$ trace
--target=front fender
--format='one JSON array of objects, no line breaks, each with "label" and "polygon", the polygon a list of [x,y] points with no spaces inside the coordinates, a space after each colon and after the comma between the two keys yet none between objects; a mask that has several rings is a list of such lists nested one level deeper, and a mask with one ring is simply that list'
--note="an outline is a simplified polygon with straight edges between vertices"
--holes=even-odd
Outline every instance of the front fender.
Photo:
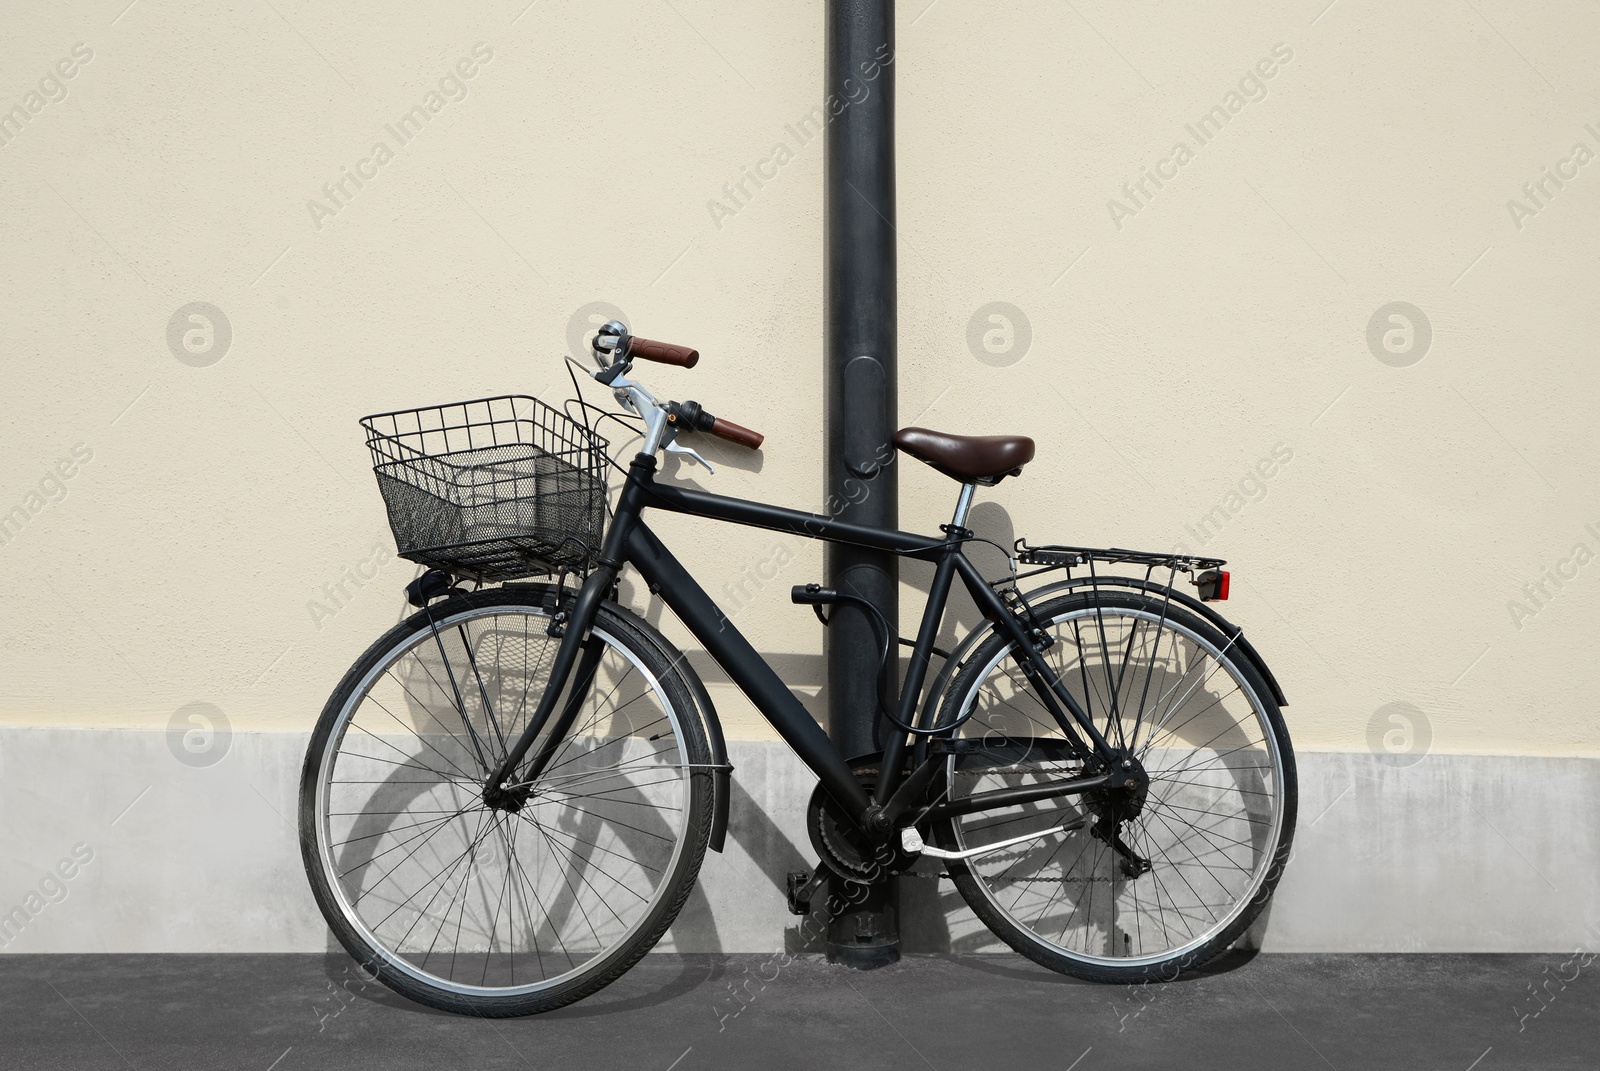
[{"label": "front fender", "polygon": [[635,625],[679,671],[699,709],[701,723],[705,731],[712,758],[717,767],[713,772],[714,799],[713,804],[713,820],[708,845],[710,849],[719,853],[723,852],[729,819],[731,766],[728,760],[724,735],[713,701],[699,676],[688,663],[686,656],[640,615],[631,615]]}]

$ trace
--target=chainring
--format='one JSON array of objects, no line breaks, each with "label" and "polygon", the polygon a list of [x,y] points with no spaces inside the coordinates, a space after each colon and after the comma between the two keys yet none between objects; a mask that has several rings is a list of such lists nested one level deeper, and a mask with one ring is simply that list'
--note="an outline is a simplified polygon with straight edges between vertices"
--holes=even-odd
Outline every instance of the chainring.
[{"label": "chainring", "polygon": [[[807,831],[823,865],[847,880],[865,884],[871,884],[905,872],[915,864],[918,857],[907,853],[899,846],[898,837],[877,841],[869,839],[844,812],[819,783],[814,789],[807,807]],[[853,760],[849,763],[858,782],[869,794],[875,786],[881,767],[881,754],[873,754]]]}]

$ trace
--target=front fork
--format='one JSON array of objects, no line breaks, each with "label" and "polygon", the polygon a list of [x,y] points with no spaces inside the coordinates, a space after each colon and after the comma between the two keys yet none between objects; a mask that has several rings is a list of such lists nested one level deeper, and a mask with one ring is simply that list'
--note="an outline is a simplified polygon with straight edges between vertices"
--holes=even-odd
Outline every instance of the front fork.
[{"label": "front fork", "polygon": [[[536,781],[572,727],[593,683],[604,645],[590,633],[599,608],[617,579],[617,568],[602,564],[588,576],[564,625],[565,631],[551,668],[548,685],[526,727],[511,746],[504,759],[484,783],[484,799],[489,805],[515,811],[526,801],[531,785]],[[554,714],[563,691],[569,695],[544,740],[519,778],[517,770]]]},{"label": "front fork", "polygon": [[[484,799],[492,806],[519,809],[575,720],[592,683],[602,651],[600,642],[590,635],[600,606],[614,589],[621,568],[627,538],[644,505],[642,486],[656,466],[655,457],[641,453],[636,457],[618,500],[596,566],[579,590],[551,668],[548,685],[525,729],[484,784]],[[572,683],[569,697],[550,733],[521,778],[517,777],[518,768],[551,718],[570,679]]]}]

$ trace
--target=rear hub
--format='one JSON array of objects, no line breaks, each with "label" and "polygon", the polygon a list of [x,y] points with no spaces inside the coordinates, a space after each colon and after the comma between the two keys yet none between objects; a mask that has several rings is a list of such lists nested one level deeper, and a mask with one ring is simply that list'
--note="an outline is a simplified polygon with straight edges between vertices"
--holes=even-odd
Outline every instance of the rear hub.
[{"label": "rear hub", "polygon": [[1107,787],[1085,794],[1085,798],[1092,810],[1098,815],[1119,823],[1133,820],[1142,813],[1149,788],[1149,776],[1142,764],[1131,752],[1120,750],[1115,752],[1108,770],[1113,776]]},{"label": "rear hub", "polygon": [[1120,750],[1115,752],[1108,770],[1113,776],[1107,787],[1084,794],[1084,802],[1096,819],[1090,831],[1093,836],[1110,846],[1118,856],[1122,873],[1129,878],[1135,878],[1149,871],[1152,866],[1151,861],[1135,852],[1121,834],[1121,825],[1134,821],[1142,812],[1149,792],[1149,777],[1142,764],[1131,752]]}]

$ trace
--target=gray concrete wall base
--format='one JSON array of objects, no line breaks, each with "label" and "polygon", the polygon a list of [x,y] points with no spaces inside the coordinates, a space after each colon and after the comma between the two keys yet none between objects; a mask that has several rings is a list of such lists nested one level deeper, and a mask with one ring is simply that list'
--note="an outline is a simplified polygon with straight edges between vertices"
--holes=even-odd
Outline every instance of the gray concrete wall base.
[{"label": "gray concrete wall base", "polygon": [[[330,938],[307,890],[296,839],[296,792],[306,733],[237,733],[228,738],[222,759],[206,767],[165,732],[0,727],[0,874],[0,944],[6,952],[306,952],[327,949]],[[1249,938],[1267,951],[1398,952],[1555,952],[1600,944],[1600,759],[1432,755],[1400,769],[1366,754],[1300,755],[1300,818],[1295,854],[1269,914]],[[821,925],[788,915],[782,892],[785,874],[814,863],[802,820],[813,779],[782,744],[733,741],[734,783],[728,851],[707,857],[698,887],[662,948],[685,952],[755,952],[820,949]],[[1000,946],[967,910],[949,881],[930,873],[902,878],[906,951],[999,952]]]}]

